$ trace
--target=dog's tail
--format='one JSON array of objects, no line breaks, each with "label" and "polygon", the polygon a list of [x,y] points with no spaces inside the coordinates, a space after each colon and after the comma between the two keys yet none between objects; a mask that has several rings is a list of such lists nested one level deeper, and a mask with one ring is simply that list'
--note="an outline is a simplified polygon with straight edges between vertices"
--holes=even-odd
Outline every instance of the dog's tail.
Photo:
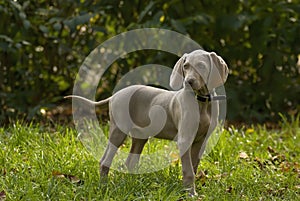
[{"label": "dog's tail", "polygon": [[100,106],[108,105],[109,100],[110,102],[111,97],[105,99],[100,101],[94,101],[87,99],[87,98],[75,95],[69,95],[64,97],[65,98],[76,98],[84,101],[90,104]]}]

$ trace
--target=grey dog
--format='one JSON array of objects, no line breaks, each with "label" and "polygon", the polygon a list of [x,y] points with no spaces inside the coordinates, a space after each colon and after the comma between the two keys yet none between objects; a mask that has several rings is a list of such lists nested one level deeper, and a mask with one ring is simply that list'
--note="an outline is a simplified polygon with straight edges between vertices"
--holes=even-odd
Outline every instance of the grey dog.
[{"label": "grey dog", "polygon": [[103,177],[107,176],[114,156],[129,134],[132,138],[132,144],[130,152],[125,164],[129,170],[133,170],[138,164],[142,150],[149,137],[153,137],[172,140],[176,140],[178,147],[182,164],[183,183],[186,187],[192,196],[196,194],[194,181],[197,168],[206,145],[207,139],[216,126],[218,121],[218,98],[215,94],[214,90],[225,83],[228,73],[228,68],[224,60],[214,52],[207,52],[203,50],[196,50],[190,53],[184,54],[176,63],[170,77],[170,86],[176,91],[170,91],[153,87],[141,85],[133,85],[125,88],[119,91],[107,99],[96,102],[87,99],[83,97],[72,95],[66,97],[78,98],[95,105],[109,105],[110,124],[109,141],[104,154],[100,162],[100,175]]}]

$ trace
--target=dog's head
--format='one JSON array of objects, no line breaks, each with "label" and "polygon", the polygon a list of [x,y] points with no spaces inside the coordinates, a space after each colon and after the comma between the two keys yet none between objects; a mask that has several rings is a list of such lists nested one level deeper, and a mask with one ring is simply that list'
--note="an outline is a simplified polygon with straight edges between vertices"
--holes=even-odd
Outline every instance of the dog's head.
[{"label": "dog's head", "polygon": [[224,60],[214,52],[207,52],[203,50],[197,50],[188,54],[184,54],[177,62],[175,65],[170,78],[170,85],[175,91],[181,88],[183,83],[187,83],[191,86],[193,90],[199,91],[205,88],[209,91],[224,84],[227,78],[228,74],[228,68]]}]

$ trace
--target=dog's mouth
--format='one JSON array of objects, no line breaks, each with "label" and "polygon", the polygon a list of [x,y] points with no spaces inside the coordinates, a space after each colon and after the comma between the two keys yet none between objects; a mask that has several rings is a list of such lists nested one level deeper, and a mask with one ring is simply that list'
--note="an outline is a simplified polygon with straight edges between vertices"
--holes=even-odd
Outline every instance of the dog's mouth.
[{"label": "dog's mouth", "polygon": [[205,84],[203,83],[198,82],[194,80],[185,80],[184,85],[189,87],[190,88],[194,91],[205,91],[207,88]]},{"label": "dog's mouth", "polygon": [[208,91],[207,85],[204,84],[204,85],[197,90],[195,90],[196,94],[201,95],[208,95],[209,93],[209,89]]},{"label": "dog's mouth", "polygon": [[199,94],[205,95],[209,93],[208,89],[205,83],[203,82],[199,82],[191,84],[191,88],[198,94],[201,93]]}]

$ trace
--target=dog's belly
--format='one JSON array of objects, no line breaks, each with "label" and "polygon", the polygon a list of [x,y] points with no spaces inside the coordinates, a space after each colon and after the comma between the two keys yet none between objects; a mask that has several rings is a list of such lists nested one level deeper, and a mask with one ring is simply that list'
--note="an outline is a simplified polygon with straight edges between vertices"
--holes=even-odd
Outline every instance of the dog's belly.
[{"label": "dog's belly", "polygon": [[161,131],[161,132],[154,136],[156,138],[171,140],[172,140],[176,141],[177,139],[177,135],[178,131],[174,124],[170,121],[167,121],[167,122],[164,127]]}]

